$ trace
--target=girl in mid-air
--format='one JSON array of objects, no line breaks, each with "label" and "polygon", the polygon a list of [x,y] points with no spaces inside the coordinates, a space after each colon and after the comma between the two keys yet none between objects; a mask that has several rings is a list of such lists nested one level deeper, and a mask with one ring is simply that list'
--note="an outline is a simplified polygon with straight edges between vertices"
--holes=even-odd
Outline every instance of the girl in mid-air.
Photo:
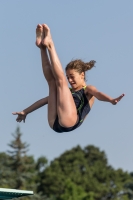
[{"label": "girl in mid-air", "polygon": [[[36,44],[40,49],[42,62],[42,66],[43,72],[48,84],[49,88],[49,96],[41,99],[22,111],[13,113],[14,115],[18,115],[16,119],[17,122],[25,121],[27,115],[37,109],[47,104],[48,104],[48,121],[49,125],[54,131],[59,132],[68,132],[73,130],[79,127],[83,122],[85,118],[90,111],[93,105],[95,97],[96,98],[101,101],[109,102],[115,105],[123,98],[124,94],[116,98],[112,98],[103,93],[98,91],[95,87],[90,85],[86,85],[85,78],[85,72],[93,67],[94,67],[95,61],[92,61],[85,63],[81,60],[74,60],[67,64],[65,69],[66,73],[66,77],[65,75],[56,51],[51,35],[49,27],[45,24],[42,25],[38,24],[36,30]],[[67,79],[71,87],[70,89],[68,86]]]}]

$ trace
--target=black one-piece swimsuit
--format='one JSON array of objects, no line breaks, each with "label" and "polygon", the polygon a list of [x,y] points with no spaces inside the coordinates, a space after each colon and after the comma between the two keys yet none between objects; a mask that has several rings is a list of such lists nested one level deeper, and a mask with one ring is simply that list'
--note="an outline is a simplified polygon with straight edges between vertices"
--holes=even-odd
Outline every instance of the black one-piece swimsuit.
[{"label": "black one-piece swimsuit", "polygon": [[86,86],[84,87],[80,90],[73,92],[71,91],[77,110],[77,113],[79,117],[79,120],[78,121],[74,126],[70,127],[63,127],[59,124],[58,117],[58,115],[56,118],[53,126],[53,130],[60,133],[64,132],[68,132],[73,130],[79,127],[83,122],[85,117],[90,111],[90,106],[88,102],[88,100],[84,92],[84,91],[86,87]]}]

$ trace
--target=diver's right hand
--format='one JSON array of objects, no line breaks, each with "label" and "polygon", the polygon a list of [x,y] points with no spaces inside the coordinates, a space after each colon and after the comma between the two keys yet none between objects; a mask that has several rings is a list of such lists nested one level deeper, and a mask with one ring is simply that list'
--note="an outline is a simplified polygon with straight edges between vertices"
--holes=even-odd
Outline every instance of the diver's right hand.
[{"label": "diver's right hand", "polygon": [[25,124],[25,121],[27,114],[23,111],[19,112],[15,112],[11,113],[14,115],[18,115],[16,119],[17,122],[19,122],[23,121]]}]

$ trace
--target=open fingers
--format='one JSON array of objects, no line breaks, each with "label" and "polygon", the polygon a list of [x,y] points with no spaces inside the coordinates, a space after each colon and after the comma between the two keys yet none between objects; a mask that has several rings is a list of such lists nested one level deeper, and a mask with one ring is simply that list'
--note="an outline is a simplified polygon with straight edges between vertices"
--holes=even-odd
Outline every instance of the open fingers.
[{"label": "open fingers", "polygon": [[26,116],[21,112],[14,112],[11,114],[16,115],[18,115],[16,119],[17,122],[19,122],[23,121],[25,124],[25,120]]},{"label": "open fingers", "polygon": [[114,104],[114,105],[118,103],[125,95],[126,94],[123,94],[121,95],[117,98],[115,99]]},{"label": "open fingers", "polygon": [[19,113],[17,112],[12,112],[13,115],[17,115]]},{"label": "open fingers", "polygon": [[22,120],[22,119],[19,115],[16,119],[17,122],[21,122]]},{"label": "open fingers", "polygon": [[17,118],[16,121],[19,122],[23,121],[25,124],[25,119],[21,118]]},{"label": "open fingers", "polygon": [[16,119],[17,122],[21,122],[23,120],[21,119]]},{"label": "open fingers", "polygon": [[124,94],[123,94],[117,98],[117,101],[119,101],[126,95]]}]

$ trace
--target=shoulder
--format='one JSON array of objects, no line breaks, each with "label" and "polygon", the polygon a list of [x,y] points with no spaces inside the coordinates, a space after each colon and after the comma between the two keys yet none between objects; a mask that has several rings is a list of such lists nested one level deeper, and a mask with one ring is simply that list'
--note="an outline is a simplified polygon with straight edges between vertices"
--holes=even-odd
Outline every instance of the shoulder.
[{"label": "shoulder", "polygon": [[89,95],[89,94],[94,95],[97,93],[97,90],[95,86],[91,85],[87,85],[86,90],[85,88],[85,93]]},{"label": "shoulder", "polygon": [[96,87],[92,85],[87,85],[85,90],[87,91],[85,92],[93,91],[91,90],[96,90]]}]

